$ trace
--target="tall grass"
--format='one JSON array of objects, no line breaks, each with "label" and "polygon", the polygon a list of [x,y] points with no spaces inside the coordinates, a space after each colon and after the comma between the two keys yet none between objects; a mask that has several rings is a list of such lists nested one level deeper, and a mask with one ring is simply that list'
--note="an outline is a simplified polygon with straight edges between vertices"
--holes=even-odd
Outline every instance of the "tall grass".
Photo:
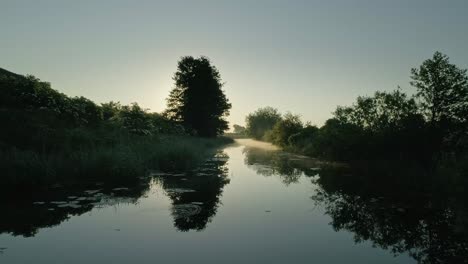
[{"label": "tall grass", "polygon": [[[60,139],[59,144],[49,144],[43,149],[22,149],[15,147],[0,147],[0,180],[2,186],[23,185],[39,185],[57,182],[70,184],[85,180],[120,181],[128,181],[143,176],[151,170],[176,171],[183,171],[193,167],[214,152],[215,148],[224,144],[229,143],[233,140],[226,138],[213,138],[213,139],[171,135],[145,136],[139,136],[120,131],[109,132],[108,130],[97,131],[91,131],[84,129],[67,130]],[[44,141],[52,141],[45,137]]]}]

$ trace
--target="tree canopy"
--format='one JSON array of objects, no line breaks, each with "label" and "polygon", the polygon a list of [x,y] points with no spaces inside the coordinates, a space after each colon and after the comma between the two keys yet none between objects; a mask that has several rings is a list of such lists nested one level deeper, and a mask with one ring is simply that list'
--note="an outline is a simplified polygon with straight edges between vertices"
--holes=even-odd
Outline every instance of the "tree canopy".
[{"label": "tree canopy", "polygon": [[411,77],[413,81],[409,83],[417,89],[417,96],[420,102],[421,107],[428,121],[434,124],[442,122],[466,122],[468,111],[468,78],[466,69],[461,69],[449,62],[449,57],[439,52],[435,52],[432,58],[425,60],[419,68],[413,68],[411,71]]},{"label": "tree canopy", "polygon": [[277,109],[270,107],[265,107],[257,110],[253,113],[249,114],[246,118],[247,129],[247,133],[251,136],[256,139],[263,139],[265,133],[273,128],[276,123],[282,119],[281,115]]},{"label": "tree canopy", "polygon": [[231,105],[228,100],[222,89],[223,85],[219,72],[216,67],[211,64],[210,60],[206,57],[195,58],[191,56],[185,56],[179,61],[177,71],[174,75],[175,86],[171,91],[167,101],[167,107],[165,114],[168,118],[174,121],[180,122],[188,131],[192,131],[199,136],[213,137],[223,133],[228,127],[228,123],[224,118],[228,116]]},{"label": "tree canopy", "polygon": [[414,95],[404,93],[399,87],[393,91],[377,91],[371,96],[359,96],[351,106],[338,106],[329,120],[320,128],[309,125],[304,126],[299,117],[291,114],[282,115],[274,108],[266,107],[248,115],[246,119],[248,133],[252,137],[269,141],[288,150],[326,159],[341,160],[397,159],[404,160],[409,158],[430,161],[447,153],[458,155],[467,151],[468,133],[468,83],[467,70],[461,69],[450,63],[448,57],[437,51],[433,57],[423,62],[419,68],[412,69],[411,74],[412,81],[410,84],[417,88]]}]

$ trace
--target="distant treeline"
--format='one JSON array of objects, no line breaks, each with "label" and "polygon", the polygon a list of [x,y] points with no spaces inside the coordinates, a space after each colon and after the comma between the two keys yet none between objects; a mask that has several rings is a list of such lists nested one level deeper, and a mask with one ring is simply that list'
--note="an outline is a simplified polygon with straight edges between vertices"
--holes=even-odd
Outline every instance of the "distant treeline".
[{"label": "distant treeline", "polygon": [[360,96],[352,106],[339,106],[321,128],[301,121],[300,116],[289,113],[282,115],[277,109],[270,107],[261,108],[246,117],[247,133],[254,138],[271,142],[288,150],[320,158],[345,161],[352,161],[378,159],[383,160],[423,160],[430,161],[440,158],[459,158],[466,155],[468,146],[468,82],[467,71],[450,63],[446,55],[436,52],[431,59],[426,60],[419,68],[411,69],[411,85],[417,89],[415,95],[408,95],[399,88],[391,92],[377,92],[372,96]]},{"label": "distant treeline", "polygon": [[[228,142],[226,139],[213,139],[194,137],[199,136],[215,138],[228,128],[224,118],[229,112],[230,105],[221,89],[222,83],[218,72],[207,58],[183,57],[180,61],[174,79],[177,83],[168,100],[167,110],[162,113],[152,113],[136,104],[122,105],[118,102],[103,103],[99,105],[84,97],[70,97],[51,88],[50,84],[32,76],[24,76],[0,69],[0,160],[1,180],[8,183],[21,184],[86,177],[95,178],[111,177],[130,178],[143,173],[148,169],[183,170],[197,162],[214,146]],[[207,102],[204,90],[211,93]]]}]

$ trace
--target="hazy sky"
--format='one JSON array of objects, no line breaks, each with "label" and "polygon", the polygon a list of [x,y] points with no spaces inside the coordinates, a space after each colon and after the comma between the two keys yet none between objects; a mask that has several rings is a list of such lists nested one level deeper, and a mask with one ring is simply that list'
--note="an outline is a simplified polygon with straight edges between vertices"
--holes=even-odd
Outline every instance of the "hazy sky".
[{"label": "hazy sky", "polygon": [[135,102],[154,111],[162,111],[165,107],[165,99],[173,85],[172,76],[181,55],[207,55],[219,70],[222,78],[226,82],[225,91],[233,106],[229,122],[243,124],[246,114],[267,105],[302,115],[303,119],[319,125],[329,118],[336,106],[352,103],[358,95],[369,95],[378,90],[393,90],[398,84],[405,90],[413,92],[409,85],[409,71],[438,50],[450,56],[452,62],[464,68],[468,68],[468,1],[397,0],[339,1],[253,1],[112,1],[96,0],[88,1],[0,0],[0,67],[22,74],[30,74],[52,83],[52,87],[69,95],[82,95],[98,102],[119,101],[125,104]]}]

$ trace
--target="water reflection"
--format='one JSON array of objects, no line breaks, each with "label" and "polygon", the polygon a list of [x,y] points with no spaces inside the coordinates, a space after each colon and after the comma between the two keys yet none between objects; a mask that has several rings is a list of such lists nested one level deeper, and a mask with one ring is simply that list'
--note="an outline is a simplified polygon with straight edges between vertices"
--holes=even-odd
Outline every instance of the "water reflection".
[{"label": "water reflection", "polygon": [[36,190],[30,190],[28,195],[18,197],[14,196],[10,196],[7,198],[1,199],[0,206],[2,213],[0,224],[0,234],[7,233],[17,236],[31,237],[36,235],[40,229],[56,226],[73,216],[78,216],[90,211],[94,208],[105,207],[123,203],[134,203],[149,190],[149,178],[138,182],[128,183],[125,187],[108,184],[99,183],[90,185],[76,186],[72,188],[65,188],[58,184],[46,189]]},{"label": "water reflection", "polygon": [[207,225],[215,215],[220,202],[220,197],[222,193],[224,186],[229,183],[228,170],[226,164],[229,158],[225,153],[221,152],[208,160],[197,169],[187,174],[160,174],[161,184],[172,201],[172,206],[171,210],[174,221],[174,225],[178,230],[183,231],[195,230],[199,231],[205,229]]},{"label": "water reflection", "polygon": [[[327,214],[332,217],[332,226],[337,231],[346,230],[353,233],[356,243],[369,240],[376,246],[387,249],[396,254],[408,253],[420,263],[466,263],[468,255],[468,217],[466,203],[462,202],[461,198],[434,192],[426,192],[412,184],[405,186],[400,183],[408,181],[401,178],[416,177],[403,174],[393,180],[395,184],[388,184],[382,178],[382,172],[370,171],[360,171],[360,177],[350,177],[349,173],[338,170],[325,170],[322,176],[314,180],[320,187],[316,194],[312,197],[316,202],[324,206]],[[421,179],[420,185],[427,181]]]},{"label": "water reflection", "polygon": [[[56,226],[73,217],[103,207],[116,206],[119,219],[115,220],[116,214],[111,210],[94,211],[90,217],[84,217],[57,231],[42,235],[27,241],[5,236],[0,247],[0,256],[7,259],[20,259],[24,250],[33,257],[36,253],[28,245],[48,251],[48,245],[55,245],[57,236],[71,238],[79,232],[88,233],[76,241],[88,247],[90,234],[95,232],[102,237],[102,244],[95,244],[96,256],[117,254],[116,247],[121,251],[130,243],[137,245],[119,256],[137,256],[130,253],[138,247],[146,249],[138,252],[140,258],[153,261],[153,248],[158,247],[161,254],[172,260],[175,252],[191,252],[178,255],[180,262],[190,261],[191,255],[199,253],[199,260],[205,260],[215,248],[218,253],[236,263],[245,262],[234,257],[254,254],[265,263],[308,263],[311,250],[315,250],[317,259],[325,260],[343,251],[343,258],[364,256],[389,262],[407,262],[407,253],[420,263],[465,263],[468,255],[468,210],[466,194],[440,190],[434,175],[417,167],[389,165],[385,167],[369,164],[359,167],[329,164],[308,158],[279,151],[266,151],[261,149],[237,147],[225,150],[232,158],[232,162],[224,152],[219,152],[194,171],[186,172],[155,172],[132,183],[100,183],[67,188],[57,185],[45,190],[32,190],[4,196],[0,203],[1,216],[0,232],[27,237],[35,236],[42,228]],[[217,213],[218,221],[208,232],[185,235],[175,231],[206,230]],[[388,254],[378,255],[379,250],[365,247],[370,244],[396,254],[401,258],[387,260]],[[352,234],[356,243],[367,241],[362,247],[355,246],[349,239],[348,233]],[[114,238],[125,237],[120,241],[123,246],[118,248],[112,243]],[[341,257],[330,263],[344,263]],[[283,182],[271,181],[271,177],[278,177]],[[50,259],[56,258],[53,246]],[[228,173],[234,175],[231,185]],[[253,254],[251,244],[257,245]],[[221,212],[220,207],[222,200],[225,204]],[[334,243],[323,242],[325,237]],[[147,238],[147,243],[137,244]]]},{"label": "water reflection", "polygon": [[318,174],[320,162],[305,156],[296,155],[277,150],[271,150],[267,151],[260,148],[250,147],[246,147],[243,151],[245,155],[245,164],[256,171],[256,173],[265,176],[270,176],[274,175],[280,177],[283,183],[287,185],[293,183],[297,183],[303,173],[307,176],[314,176]]},{"label": "water reflection", "polygon": [[136,204],[141,197],[146,197],[154,184],[162,187],[172,201],[171,213],[174,220],[174,225],[179,231],[198,230],[203,230],[216,213],[223,188],[229,181],[227,174],[228,170],[226,164],[228,158],[226,154],[220,152],[205,162],[197,169],[188,173],[152,173],[147,177],[143,177],[134,182],[117,183],[102,183],[84,184],[80,186],[64,187],[59,184],[40,190],[30,190],[1,195],[4,199],[0,199],[0,209],[2,213],[0,224],[0,234],[8,233],[14,236],[32,237],[36,235],[40,229],[56,226],[72,217],[84,214],[94,209],[125,204]]},{"label": "water reflection", "polygon": [[439,189],[435,179],[440,178],[432,172],[425,170],[418,166],[387,164],[383,166],[374,165],[361,167],[345,166],[321,163],[317,161],[279,151],[267,151],[256,148],[245,148],[245,164],[261,175],[280,177],[285,185],[297,182],[301,176],[317,176],[310,179],[318,188],[312,198],[315,203],[323,207],[332,220],[331,225],[335,231],[348,231],[354,234],[355,244],[370,240],[374,246],[391,251],[395,255],[407,253],[420,263],[468,263],[468,207],[465,198]]}]

